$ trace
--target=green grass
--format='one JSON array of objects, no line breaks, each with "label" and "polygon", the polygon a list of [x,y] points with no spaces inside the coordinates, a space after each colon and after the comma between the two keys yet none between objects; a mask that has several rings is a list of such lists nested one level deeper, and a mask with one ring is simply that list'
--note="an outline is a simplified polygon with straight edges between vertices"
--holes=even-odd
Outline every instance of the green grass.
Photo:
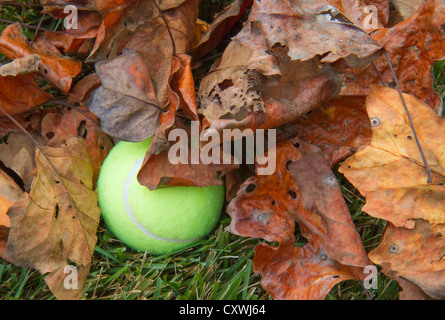
[{"label": "green grass", "polygon": [[[99,228],[97,245],[93,256],[91,270],[84,287],[84,298],[102,300],[116,299],[129,300],[141,299],[160,300],[170,299],[209,300],[260,300],[271,299],[259,284],[260,277],[252,271],[252,260],[255,247],[263,241],[258,239],[244,238],[230,233],[225,229],[230,223],[230,217],[223,213],[220,225],[204,240],[197,246],[183,252],[157,256],[152,256],[137,252],[125,246],[110,233],[102,222]],[[0,258],[0,300],[34,299],[45,300],[55,299],[43,280],[44,276],[33,270],[17,267]],[[384,221],[372,217],[361,211],[365,201],[359,192],[337,172],[343,194],[357,229],[368,252],[375,248],[378,244],[385,225]],[[330,300],[368,299],[397,300],[400,289],[397,282],[379,273],[377,290],[364,290],[359,281],[345,281],[336,285],[326,297]],[[40,22],[40,8],[3,6],[0,18],[36,26]],[[437,62],[434,69],[435,89],[445,97],[445,61]],[[215,11],[217,0],[211,0],[210,5],[201,5],[200,18],[209,22]],[[61,23],[46,16],[42,24],[44,28],[55,30]],[[34,35],[34,29],[23,27],[25,34],[31,40]],[[4,64],[8,60],[0,54],[0,62]],[[0,31],[8,24],[0,22]]]}]

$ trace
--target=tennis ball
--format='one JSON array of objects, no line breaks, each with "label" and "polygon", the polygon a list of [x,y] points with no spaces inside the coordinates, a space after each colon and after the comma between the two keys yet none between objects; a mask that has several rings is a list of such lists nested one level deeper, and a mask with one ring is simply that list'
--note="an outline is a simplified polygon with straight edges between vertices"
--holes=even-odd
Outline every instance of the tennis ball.
[{"label": "tennis ball", "polygon": [[215,226],[219,219],[224,200],[224,187],[220,186],[196,187],[166,187],[151,191],[137,182],[137,174],[142,164],[146,152],[151,142],[151,138],[145,141],[134,143],[121,141],[114,146],[105,160],[101,168],[97,185],[99,206],[102,210],[102,216],[107,226],[115,236],[127,245],[139,251],[145,252],[147,250],[152,254],[160,254],[188,247],[209,233]]}]

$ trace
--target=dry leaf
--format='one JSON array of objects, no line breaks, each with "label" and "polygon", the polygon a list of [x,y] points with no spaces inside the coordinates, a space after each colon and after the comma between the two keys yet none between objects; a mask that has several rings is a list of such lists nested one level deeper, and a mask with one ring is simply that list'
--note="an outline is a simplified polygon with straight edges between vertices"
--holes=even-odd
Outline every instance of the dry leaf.
[{"label": "dry leaf", "polygon": [[[401,279],[410,284],[410,287],[405,287],[400,297],[402,299],[408,299],[412,298],[412,294],[416,292],[416,287],[421,289],[426,294],[435,299],[439,299],[443,300],[445,297],[445,243],[444,237],[445,233],[445,225],[442,224],[434,226],[423,220],[416,220],[414,229],[397,228],[389,224],[384,234],[381,244],[369,254],[370,259],[375,263],[381,265],[385,274],[396,279]],[[420,295],[417,293],[416,298]]]},{"label": "dry leaf", "polygon": [[[443,103],[441,97],[433,88],[433,77],[431,71],[433,64],[445,56],[445,30],[442,25],[445,18],[445,2],[440,1],[429,1],[422,5],[414,15],[391,28],[381,29],[372,34],[373,38],[384,47],[388,54],[403,92],[411,94],[428,104],[440,114]],[[365,96],[369,94],[371,84],[380,84],[380,79],[373,66],[370,66],[358,75],[346,74],[346,85],[342,90],[341,94],[348,95],[361,95]],[[386,59],[382,56],[373,63],[382,76],[385,85],[395,87],[394,79]]]},{"label": "dry leaf", "polygon": [[236,0],[221,11],[214,19],[211,24],[199,40],[200,41],[193,46],[192,56],[197,59],[204,56],[217,46],[223,38],[231,29],[244,13],[248,7],[252,4],[253,0]]},{"label": "dry leaf", "polygon": [[102,86],[95,90],[91,98],[88,102],[88,108],[97,116],[101,119],[101,127],[103,131],[118,139],[122,140],[135,142],[144,140],[155,134],[158,128],[161,112],[151,80],[150,75],[146,67],[142,54],[136,51],[126,50],[123,54],[111,59],[96,63],[96,72],[100,79]]},{"label": "dry leaf", "polygon": [[326,155],[332,165],[336,164],[371,142],[371,125],[365,109],[365,99],[362,97],[336,97],[329,101],[326,105],[316,109],[295,121],[295,127],[296,135],[303,140],[320,148]]},{"label": "dry leaf", "polygon": [[41,60],[40,69],[40,74],[60,90],[65,93],[69,92],[71,87],[72,79],[80,73],[82,66],[81,62],[70,58],[61,56],[48,51],[35,48],[28,43],[26,38],[21,31],[21,26],[17,23],[8,26],[4,29],[0,37],[0,51],[6,56],[11,59],[21,58],[27,56],[27,55],[38,54]]},{"label": "dry leaf", "polygon": [[[244,236],[262,238],[268,241],[278,241],[278,247],[262,244],[256,248],[253,267],[256,272],[262,275],[261,285],[276,299],[323,299],[335,284],[346,279],[359,279],[363,276],[361,268],[370,263],[343,198],[336,179],[323,155],[314,147],[297,138],[277,145],[276,153],[277,159],[277,171],[272,175],[251,177],[243,183],[235,198],[229,204],[227,211],[233,219],[228,229],[233,233]],[[301,234],[309,241],[301,248],[294,243],[295,221],[300,225]]]},{"label": "dry leaf", "polygon": [[[97,194],[92,190],[93,184],[93,171],[84,141],[77,138],[71,138],[63,145],[57,148],[44,147],[44,151],[50,160],[52,166],[41,152],[37,150],[36,159],[38,166],[38,172],[32,189],[29,195],[29,200],[11,208],[8,213],[11,220],[8,242],[8,254],[16,266],[37,269],[41,274],[50,273],[44,278],[53,294],[59,299],[77,299],[81,297],[83,284],[89,272],[92,256],[97,239],[96,232],[100,217],[100,210],[97,204]],[[68,289],[64,288],[65,268],[72,263],[78,269],[78,289]]]},{"label": "dry leaf", "polygon": [[39,69],[40,59],[39,55],[35,54],[30,55],[21,58],[15,59],[11,62],[0,66],[0,76],[4,77],[9,76],[15,76],[29,73],[38,72]]},{"label": "dry leaf", "polygon": [[227,47],[223,55],[202,80],[199,91],[203,113],[210,127],[220,130],[224,128],[271,128],[294,120],[303,114],[317,107],[334,96],[339,92],[342,79],[340,75],[326,65],[340,59],[345,60],[355,68],[361,69],[380,54],[380,46],[362,30],[350,24],[345,24],[334,21],[328,21],[308,10],[298,1],[282,0],[280,1],[255,1],[250,12],[248,21],[240,32]]},{"label": "dry leaf", "polygon": [[445,223],[445,155],[444,148],[445,128],[442,121],[428,105],[408,94],[403,94],[427,161],[433,172],[433,184],[427,184],[427,173],[424,166],[398,92],[394,89],[372,86],[370,95],[366,98],[366,107],[372,126],[372,138],[370,146],[364,148],[345,161],[338,170],[366,197],[366,204],[362,210],[373,216],[390,221],[396,226],[410,228],[414,227],[414,219],[424,219],[433,224]]},{"label": "dry leaf", "polygon": [[84,140],[93,170],[93,179],[94,185],[97,180],[101,166],[106,157],[113,146],[113,142],[105,133],[100,130],[98,119],[85,108],[78,108],[69,110],[65,109],[58,113],[50,113],[43,118],[41,125],[41,133],[45,140],[45,145],[52,147],[58,147],[62,145],[67,141],[73,137],[77,137]]}]

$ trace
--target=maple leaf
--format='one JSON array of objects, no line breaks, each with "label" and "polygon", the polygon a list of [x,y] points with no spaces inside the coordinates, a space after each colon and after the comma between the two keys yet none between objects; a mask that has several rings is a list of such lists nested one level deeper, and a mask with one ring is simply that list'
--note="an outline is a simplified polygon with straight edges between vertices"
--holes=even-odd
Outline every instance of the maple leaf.
[{"label": "maple leaf", "polygon": [[[97,240],[96,233],[99,222],[100,210],[97,204],[97,194],[92,190],[93,184],[93,172],[85,144],[82,139],[74,137],[67,140],[65,144],[57,148],[42,147],[48,159],[37,149],[36,160],[38,167],[38,172],[31,191],[24,200],[9,209],[8,214],[11,221],[7,245],[9,249],[7,253],[15,265],[34,268],[43,274],[49,273],[44,279],[55,296],[60,299],[76,299],[80,297],[83,283],[88,275],[95,244]],[[63,286],[65,275],[64,270],[70,262],[75,264],[78,270],[79,287],[75,289],[67,289]]]},{"label": "maple leaf", "polygon": [[367,200],[363,210],[373,216],[390,221],[396,226],[412,228],[414,224],[413,219],[424,219],[433,224],[445,223],[445,149],[445,127],[441,120],[430,107],[411,95],[403,94],[428,164],[433,172],[433,184],[427,184],[427,173],[401,101],[398,92],[394,89],[372,86],[371,92],[366,99],[367,112],[372,124],[372,139],[370,144],[349,158],[339,167],[339,171],[356,187]]}]

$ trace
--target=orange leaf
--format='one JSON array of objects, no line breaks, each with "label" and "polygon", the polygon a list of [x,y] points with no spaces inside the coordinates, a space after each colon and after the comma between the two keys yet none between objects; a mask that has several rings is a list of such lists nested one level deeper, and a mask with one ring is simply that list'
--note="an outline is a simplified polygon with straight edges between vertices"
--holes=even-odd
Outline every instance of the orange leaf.
[{"label": "orange leaf", "polygon": [[56,87],[66,94],[71,88],[72,79],[80,73],[83,64],[79,61],[35,48],[29,45],[26,38],[21,31],[20,24],[16,23],[10,25],[4,29],[0,37],[0,51],[6,56],[11,59],[19,58],[33,54],[38,54],[41,59],[41,63],[40,74],[44,77]]},{"label": "orange leaf", "polygon": [[[243,236],[262,238],[268,241],[278,241],[278,247],[262,244],[256,248],[253,267],[256,272],[262,275],[261,285],[276,299],[323,299],[335,284],[346,279],[358,279],[362,277],[362,268],[370,263],[342,196],[340,189],[327,161],[317,148],[309,145],[297,138],[278,144],[276,149],[277,169],[274,174],[267,176],[255,176],[248,179],[242,184],[236,196],[227,207],[227,211],[232,218],[228,231]],[[309,242],[302,247],[297,246],[294,239],[295,221],[299,224],[301,233]]]},{"label": "orange leaf", "polygon": [[367,200],[363,210],[373,216],[390,221],[396,226],[410,228],[414,227],[414,219],[424,219],[433,224],[445,223],[445,157],[443,149],[445,144],[445,127],[442,121],[428,105],[408,94],[403,94],[427,161],[433,172],[433,184],[427,184],[427,175],[421,156],[414,139],[410,125],[399,96],[396,90],[382,87],[372,86],[370,95],[366,99],[366,105],[369,117],[373,125],[371,144],[358,152],[345,161],[339,169]]}]

